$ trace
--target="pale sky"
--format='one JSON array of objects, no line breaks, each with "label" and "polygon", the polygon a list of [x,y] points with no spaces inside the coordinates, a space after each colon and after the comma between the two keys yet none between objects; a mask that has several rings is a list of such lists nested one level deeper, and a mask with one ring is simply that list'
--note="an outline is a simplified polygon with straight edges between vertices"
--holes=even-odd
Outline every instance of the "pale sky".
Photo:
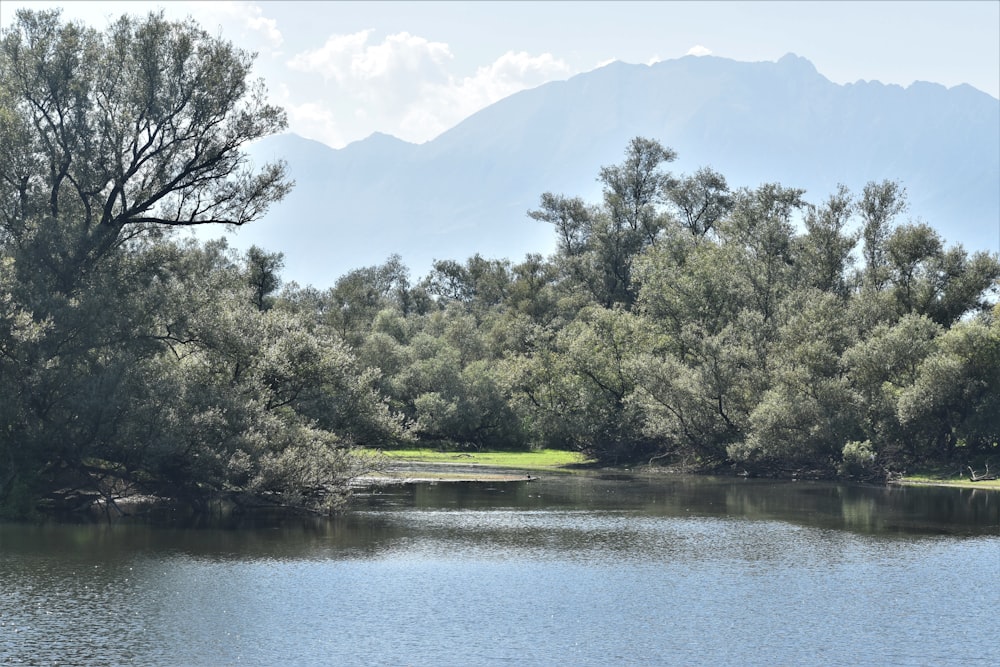
[{"label": "pale sky", "polygon": [[63,17],[82,20],[101,29],[121,13],[144,13],[162,7],[169,18],[191,16],[208,30],[258,54],[255,72],[266,81],[272,100],[287,109],[291,131],[338,148],[379,131],[416,143],[428,141],[480,109],[514,92],[588,71],[614,60],[640,64],[704,53],[744,61],[774,61],[790,51],[811,60],[821,74],[838,84],[870,79],[906,86],[919,79],[949,86],[967,83],[995,97],[1000,96],[1000,0],[965,2],[407,2],[99,2],[32,2],[1,0],[0,26],[10,26],[16,7],[63,8]]}]

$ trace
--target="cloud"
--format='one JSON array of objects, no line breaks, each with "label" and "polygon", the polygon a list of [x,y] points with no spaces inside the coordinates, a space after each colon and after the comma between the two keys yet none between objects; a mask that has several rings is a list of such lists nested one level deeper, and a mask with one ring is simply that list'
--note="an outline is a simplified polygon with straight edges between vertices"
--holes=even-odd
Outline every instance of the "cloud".
[{"label": "cloud", "polygon": [[312,100],[302,101],[296,100],[289,85],[281,83],[270,90],[269,101],[285,110],[289,123],[289,130],[305,137],[315,139],[333,147],[342,147],[357,137],[345,136],[343,123],[339,122],[335,111],[336,105],[329,104],[324,100]]},{"label": "cloud", "polygon": [[297,133],[307,137],[312,136],[320,137],[323,142],[333,146],[342,146],[348,142],[340,130],[339,124],[334,114],[327,106],[314,102],[306,102],[301,104],[286,104],[284,107],[288,115],[290,126],[295,128]]},{"label": "cloud", "polygon": [[264,17],[262,8],[255,5],[246,5],[247,11],[244,17],[244,22],[247,27],[254,31],[264,35],[268,42],[275,48],[281,47],[283,41],[283,37],[277,26],[276,20]]},{"label": "cloud", "polygon": [[395,77],[401,72],[430,79],[446,79],[445,66],[453,57],[447,44],[432,41],[403,32],[387,37],[381,44],[367,47],[363,53],[352,59],[351,67],[352,73],[365,81],[382,77]]},{"label": "cloud", "polygon": [[711,55],[712,51],[706,47],[699,44],[692,47],[686,52],[686,55],[701,56]]},{"label": "cloud", "polygon": [[462,76],[455,72],[455,59],[448,45],[404,32],[392,34],[377,42],[372,39],[371,29],[345,35],[332,35],[320,48],[296,54],[287,61],[288,69],[307,74],[320,74],[324,81],[323,92],[329,108],[337,108],[331,117],[323,119],[316,114],[325,102],[313,99],[309,104],[285,102],[293,126],[297,114],[310,115],[314,123],[323,122],[328,127],[319,138],[329,143],[334,135],[355,134],[366,135],[375,130],[387,132],[409,141],[420,142],[431,139],[482,108],[514,93],[573,73],[565,62],[548,53],[533,55],[526,52],[507,52],[488,65],[478,67],[472,75]]},{"label": "cloud", "polygon": [[396,79],[403,75],[409,76],[416,75],[434,79],[446,77],[445,66],[452,56],[446,44],[434,42],[403,32],[388,36],[380,44],[369,44],[372,28],[347,35],[332,35],[321,48],[300,53],[289,59],[288,66],[293,70],[318,73],[343,85],[354,87],[374,81]]},{"label": "cloud", "polygon": [[524,51],[506,53],[490,65],[478,68],[475,75],[466,78],[457,84],[453,84],[457,99],[467,105],[481,108],[521,90],[539,85],[552,80],[567,77],[571,72],[569,66],[549,53],[533,56]]},{"label": "cloud", "polygon": [[[215,21],[228,25],[235,25],[244,34],[263,41],[273,51],[279,49],[283,43],[284,39],[275,19],[265,17],[263,7],[253,3],[237,0],[233,1],[210,3],[196,3],[200,21],[204,24],[210,24]],[[227,37],[230,30],[225,30]]]}]

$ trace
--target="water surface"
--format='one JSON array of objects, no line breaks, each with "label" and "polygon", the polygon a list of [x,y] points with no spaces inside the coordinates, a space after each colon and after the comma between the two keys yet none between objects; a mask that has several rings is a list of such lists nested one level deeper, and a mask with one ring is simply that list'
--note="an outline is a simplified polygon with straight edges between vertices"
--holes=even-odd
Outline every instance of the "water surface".
[{"label": "water surface", "polygon": [[0,526],[0,664],[128,665],[608,665],[613,664],[1000,665],[995,616],[1000,602],[1000,494],[974,490],[898,488],[703,478],[609,478],[574,476],[504,484],[431,484],[390,488],[357,497],[352,511],[337,519],[179,521],[168,527],[125,522],[108,525]]}]

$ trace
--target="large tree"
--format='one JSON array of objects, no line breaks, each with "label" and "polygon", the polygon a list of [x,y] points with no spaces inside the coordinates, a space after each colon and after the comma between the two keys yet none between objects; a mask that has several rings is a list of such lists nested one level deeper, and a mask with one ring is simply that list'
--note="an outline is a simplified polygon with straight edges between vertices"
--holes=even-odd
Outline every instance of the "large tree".
[{"label": "large tree", "polygon": [[[243,150],[252,141],[284,129],[284,111],[266,102],[263,84],[250,76],[254,56],[203,30],[191,21],[167,21],[161,13],[117,19],[104,32],[62,19],[58,11],[21,11],[0,37],[0,365],[3,405],[0,411],[0,505],[27,505],[57,491],[103,492],[111,498],[114,484],[165,482],[195,493],[235,487],[288,492],[295,483],[314,485],[336,478],[343,446],[359,439],[346,430],[378,432],[384,415],[347,351],[269,309],[281,259],[254,249],[244,267],[223,248],[200,252],[163,242],[174,228],[214,223],[240,226],[256,220],[291,188],[282,164],[251,165]],[[356,404],[359,400],[372,418],[317,418],[319,406]],[[311,470],[296,471],[304,461],[314,461]]]},{"label": "large tree", "polygon": [[[688,212],[690,225],[710,227],[717,216],[721,192],[725,190],[725,181],[714,179],[703,173],[701,181],[690,179],[681,185],[662,167],[677,158],[676,152],[655,140],[637,137],[628,144],[623,162],[601,168],[598,180],[602,184],[603,206],[587,208],[581,200],[546,193],[541,196],[541,208],[528,213],[532,218],[555,225],[565,273],[575,283],[582,285],[595,301],[606,307],[616,304],[633,305],[638,293],[632,275],[635,258],[645,248],[656,244],[671,219],[665,207],[673,196],[677,209]],[[699,182],[704,192],[697,192]]]},{"label": "large tree", "polygon": [[142,18],[123,16],[103,32],[61,19],[58,11],[38,12],[20,10],[0,41],[0,174],[2,181],[0,228],[4,242],[31,254],[26,260],[52,275],[49,287],[70,294],[80,278],[112,250],[154,228],[211,223],[241,225],[256,219],[290,187],[281,164],[270,164],[254,172],[241,149],[250,142],[282,130],[286,124],[284,111],[265,102],[263,84],[250,78],[253,55],[207,33],[191,21],[173,22],[156,13]]}]

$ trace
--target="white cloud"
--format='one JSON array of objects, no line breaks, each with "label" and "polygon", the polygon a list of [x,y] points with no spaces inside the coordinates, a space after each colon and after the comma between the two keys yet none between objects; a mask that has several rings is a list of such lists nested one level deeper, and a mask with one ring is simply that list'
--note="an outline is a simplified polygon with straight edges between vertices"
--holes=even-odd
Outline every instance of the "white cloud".
[{"label": "white cloud", "polygon": [[403,32],[388,36],[380,44],[369,44],[369,38],[374,30],[368,29],[347,35],[332,35],[321,48],[297,54],[288,61],[288,66],[292,69],[304,72],[315,72],[344,85],[355,87],[379,79],[392,79],[402,75],[419,75],[433,79],[445,76],[445,66],[452,56],[446,44],[434,42]]},{"label": "white cloud", "polygon": [[351,63],[352,72],[356,77],[365,80],[397,76],[400,72],[432,79],[445,77],[445,65],[453,58],[447,44],[432,41],[403,32],[389,36],[380,44],[367,47],[363,53],[355,56]]},{"label": "white cloud", "polygon": [[537,86],[549,81],[566,77],[571,73],[569,66],[549,53],[533,56],[525,52],[507,52],[490,65],[478,68],[474,76],[466,78],[453,87],[456,92],[456,97],[467,105],[481,107],[488,105],[521,90]]},{"label": "white cloud", "polygon": [[536,56],[523,52],[507,52],[490,65],[479,67],[473,75],[461,78],[449,77],[447,81],[425,86],[419,99],[413,99],[398,124],[399,136],[414,141],[424,141],[434,137],[481,109],[514,93],[568,76],[572,72],[567,64],[547,53]]},{"label": "white cloud", "polygon": [[370,29],[347,35],[332,35],[321,48],[297,54],[290,59],[287,64],[291,69],[306,72],[316,72],[321,74],[326,78],[333,78],[339,81],[348,79],[350,72],[350,65],[353,57],[364,50],[368,37],[373,30]]},{"label": "white cloud", "polygon": [[331,146],[341,146],[348,142],[340,131],[336,118],[332,111],[326,106],[320,103],[312,102],[307,102],[300,104],[286,104],[284,107],[288,115],[290,126],[296,128],[297,132],[305,136],[314,136]]},{"label": "white cloud", "polygon": [[[237,0],[223,2],[201,3],[194,3],[192,9],[197,8],[200,22],[209,27],[212,23],[217,22],[227,25],[235,25],[245,35],[261,41],[273,51],[279,49],[283,43],[284,39],[275,19],[265,17],[263,7],[250,2]],[[234,37],[227,28],[225,32],[228,39]]]},{"label": "white cloud", "polygon": [[322,100],[304,104],[286,103],[292,125],[296,125],[297,114],[312,115],[314,121],[328,127],[318,138],[329,143],[334,135],[343,135],[351,125],[360,137],[376,130],[388,132],[406,140],[420,142],[431,139],[471,114],[513,93],[573,74],[569,66],[549,53],[534,55],[524,52],[507,52],[491,64],[479,67],[471,76],[459,76],[453,71],[455,59],[448,45],[404,32],[387,36],[380,42],[372,42],[372,29],[351,34],[331,36],[322,47],[295,55],[286,63],[290,69],[308,74],[321,74],[325,82],[324,96],[336,110],[329,118],[320,118],[317,111],[325,106]]},{"label": "white cloud", "polygon": [[706,47],[699,44],[692,47],[686,52],[686,55],[701,56],[711,55],[712,51]]},{"label": "white cloud", "polygon": [[262,8],[255,5],[247,5],[247,13],[244,17],[245,25],[256,32],[263,34],[270,44],[275,48],[281,47],[283,41],[283,36],[277,26],[276,20],[264,17]]},{"label": "white cloud", "polygon": [[288,85],[282,83],[270,91],[270,102],[283,108],[286,112],[288,118],[290,130],[302,136],[320,141],[332,147],[341,147],[350,141],[352,137],[345,137],[342,126],[338,121],[331,105],[327,104],[323,101],[314,101],[296,102]]}]

